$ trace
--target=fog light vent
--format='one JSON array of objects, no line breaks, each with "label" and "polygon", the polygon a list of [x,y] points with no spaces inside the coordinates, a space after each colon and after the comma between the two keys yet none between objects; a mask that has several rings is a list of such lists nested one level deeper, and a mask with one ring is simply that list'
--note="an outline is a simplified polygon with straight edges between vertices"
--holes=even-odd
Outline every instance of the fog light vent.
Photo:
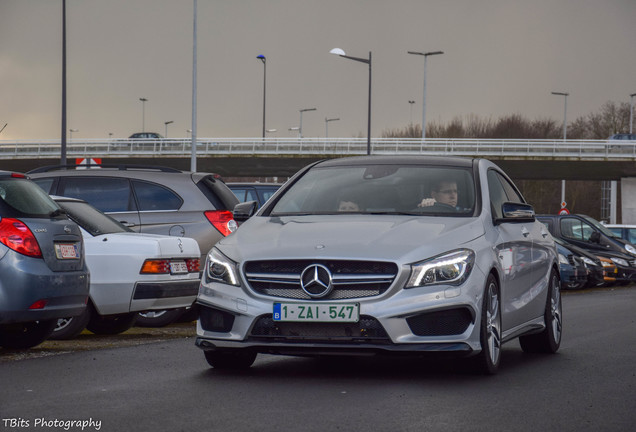
[{"label": "fog light vent", "polygon": [[217,309],[206,307],[201,307],[199,318],[202,328],[207,331],[227,333],[231,331],[235,317],[231,314]]},{"label": "fog light vent", "polygon": [[468,309],[464,308],[452,309],[420,314],[406,319],[412,332],[418,336],[434,336],[455,335],[464,333],[470,324],[473,322],[472,315]]}]

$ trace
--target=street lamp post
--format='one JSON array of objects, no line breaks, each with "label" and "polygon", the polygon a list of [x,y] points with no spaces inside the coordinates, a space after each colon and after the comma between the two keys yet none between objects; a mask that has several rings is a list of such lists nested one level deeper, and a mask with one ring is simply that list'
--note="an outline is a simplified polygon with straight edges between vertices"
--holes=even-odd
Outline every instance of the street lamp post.
[{"label": "street lamp post", "polygon": [[262,54],[257,56],[258,59],[260,59],[263,65],[263,116],[262,133],[262,137],[265,138],[266,132],[266,57]]},{"label": "street lamp post", "polygon": [[139,99],[142,103],[142,132],[145,132],[145,103],[149,100],[145,98],[139,98]]},{"label": "street lamp post", "polygon": [[67,164],[67,143],[66,138],[67,116],[67,85],[66,56],[66,0],[62,0],[62,85],[61,128],[61,156],[60,161],[63,166]]},{"label": "street lamp post", "polygon": [[412,116],[413,104],[416,102],[413,100],[409,100],[408,102],[410,106],[410,123],[408,124],[412,125]]},{"label": "street lamp post", "polygon": [[300,109],[300,114],[299,133],[299,138],[302,138],[302,122],[303,112],[312,111],[316,111],[316,108],[308,108],[306,109]]},{"label": "street lamp post", "polygon": [[633,123],[633,99],[636,95],[636,93],[632,93],[634,94],[630,94],[630,126],[629,133],[631,134],[633,133],[632,129]]},{"label": "street lamp post", "polygon": [[347,56],[343,50],[339,48],[335,48],[330,51],[330,53],[338,55],[341,57],[360,62],[368,64],[369,77],[368,80],[368,108],[367,131],[367,155],[371,155],[371,103],[372,75],[372,54],[370,50],[368,59],[361,58],[349,56]]},{"label": "street lamp post", "polygon": [[327,138],[329,137],[328,130],[328,123],[332,121],[338,121],[341,119],[339,118],[325,118],[325,125],[326,133],[325,137]]},{"label": "street lamp post", "polygon": [[420,52],[408,51],[408,54],[424,56],[424,63],[423,86],[422,114],[422,139],[426,139],[426,78],[427,60],[428,56],[435,55],[440,55],[445,53],[443,51],[427,52]]},{"label": "street lamp post", "polygon": [[[567,98],[570,93],[562,92],[551,92],[552,95],[564,96],[564,109],[563,132],[563,140],[565,143],[567,136]],[[562,180],[561,203],[565,203],[565,180]]]},{"label": "street lamp post", "polygon": [[551,92],[552,95],[564,96],[564,110],[563,131],[563,140],[566,141],[567,135],[567,98],[569,95],[569,93],[561,92]]},{"label": "street lamp post", "polygon": [[165,123],[164,121],[165,130],[164,137],[167,138],[168,138],[168,125],[173,123],[173,121],[166,121]]}]

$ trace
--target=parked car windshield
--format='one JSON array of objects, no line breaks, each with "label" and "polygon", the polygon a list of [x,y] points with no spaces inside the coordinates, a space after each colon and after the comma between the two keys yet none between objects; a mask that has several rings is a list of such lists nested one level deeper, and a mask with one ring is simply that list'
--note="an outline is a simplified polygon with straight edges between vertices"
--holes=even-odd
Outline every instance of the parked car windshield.
[{"label": "parked car windshield", "polygon": [[67,213],[68,217],[89,233],[94,236],[98,235],[132,231],[114,219],[104,214],[99,210],[84,202],[78,201],[58,201],[58,203]]},{"label": "parked car windshield", "polygon": [[55,202],[37,185],[29,180],[17,178],[4,178],[0,180],[0,203],[4,207],[8,207],[9,213],[18,216],[43,217],[50,217],[52,213],[59,209]]},{"label": "parked car windshield", "polygon": [[607,236],[611,238],[622,238],[618,235],[614,233],[596,220],[588,216],[582,215],[583,218],[597,229]]},{"label": "parked car windshield", "polygon": [[361,214],[397,214],[471,217],[475,206],[475,187],[472,172],[465,168],[412,165],[373,165],[355,166],[321,167],[311,169],[291,186],[276,203],[270,212],[270,216],[322,214],[340,214],[345,212]]}]

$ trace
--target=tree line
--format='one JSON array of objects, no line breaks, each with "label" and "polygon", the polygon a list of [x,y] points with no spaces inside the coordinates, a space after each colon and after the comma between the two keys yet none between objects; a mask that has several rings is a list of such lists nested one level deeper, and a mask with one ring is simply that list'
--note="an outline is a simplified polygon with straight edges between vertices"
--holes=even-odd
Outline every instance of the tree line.
[{"label": "tree line", "polygon": [[[473,114],[462,117],[455,117],[448,123],[434,122],[427,123],[426,134],[427,138],[465,138],[488,139],[561,139],[563,135],[563,122],[549,118],[529,119],[520,114],[510,114],[497,119],[481,117]],[[595,112],[577,118],[567,124],[567,139],[578,139],[603,140],[617,133],[628,133],[630,122],[630,103],[619,103],[608,101]],[[566,186],[566,201],[571,212],[586,214],[598,220],[608,218],[607,208],[603,208],[603,189],[608,187],[605,181],[567,181]],[[560,210],[561,192],[561,181],[549,180],[534,180],[514,179],[527,201],[534,206],[537,213],[555,214]],[[382,133],[382,138],[420,138],[422,134],[421,125],[411,123],[405,127],[387,130]],[[618,221],[620,221],[620,189],[618,195]]]}]

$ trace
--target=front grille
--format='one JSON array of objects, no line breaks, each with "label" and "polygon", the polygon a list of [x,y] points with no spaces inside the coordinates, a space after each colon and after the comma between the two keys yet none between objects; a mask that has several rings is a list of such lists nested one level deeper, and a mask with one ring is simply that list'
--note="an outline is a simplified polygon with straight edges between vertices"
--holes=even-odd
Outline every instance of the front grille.
[{"label": "front grille", "polygon": [[354,342],[361,343],[390,343],[390,339],[381,324],[374,318],[367,316],[361,316],[359,321],[354,323],[295,322],[284,322],[274,321],[271,315],[266,315],[259,318],[250,332],[250,340],[259,340],[295,342],[318,342],[349,343]]},{"label": "front grille", "polygon": [[333,260],[285,260],[275,261],[254,261],[246,263],[244,271],[251,289],[260,294],[278,297],[305,300],[312,299],[301,287],[300,280],[303,270],[312,264],[319,264],[328,268],[332,275],[334,288],[329,295],[321,298],[323,300],[347,299],[377,296],[385,292],[390,286],[397,275],[398,269],[397,264],[385,262]]},{"label": "front grille", "polygon": [[414,334],[418,336],[435,336],[456,335],[464,333],[473,320],[471,312],[465,308],[459,308],[419,314],[406,319],[408,326]]}]

